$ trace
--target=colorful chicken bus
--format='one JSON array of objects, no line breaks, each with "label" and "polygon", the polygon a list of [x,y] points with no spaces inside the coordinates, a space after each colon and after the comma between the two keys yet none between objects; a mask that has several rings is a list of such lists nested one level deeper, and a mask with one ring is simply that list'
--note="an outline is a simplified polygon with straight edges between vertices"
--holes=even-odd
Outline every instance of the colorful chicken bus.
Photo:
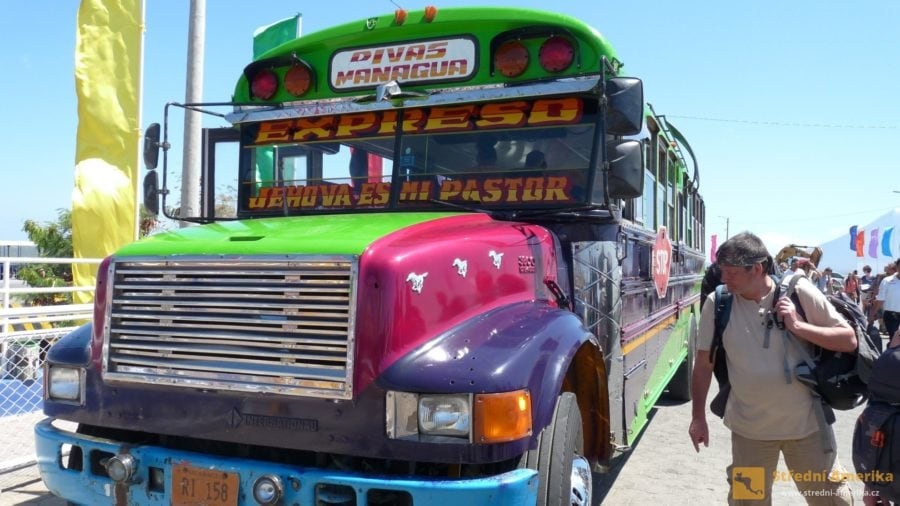
[{"label": "colorful chicken bus", "polygon": [[691,343],[696,333],[704,242],[704,209],[695,161],[681,134],[644,102],[641,80],[622,75],[622,61],[597,31],[572,17],[522,8],[427,9],[361,20],[283,42],[245,66],[229,103],[169,105],[165,111],[210,111],[224,126],[207,130],[198,216],[186,216],[173,198],[167,173],[168,128],[148,127],[144,159],[154,170],[162,147],[162,177],[148,173],[146,204],[176,218],[201,224],[154,235],[116,251],[99,268],[93,323],[63,338],[48,354],[44,421],[35,427],[40,469],[48,489],[74,503],[248,505],[591,504],[592,476],[636,439],[663,390],[677,397],[690,396]]}]

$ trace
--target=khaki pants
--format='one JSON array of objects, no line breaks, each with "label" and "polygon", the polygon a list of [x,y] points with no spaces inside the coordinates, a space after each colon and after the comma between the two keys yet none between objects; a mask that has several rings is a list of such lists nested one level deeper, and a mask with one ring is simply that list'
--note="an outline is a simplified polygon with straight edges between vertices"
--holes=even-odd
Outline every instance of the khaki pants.
[{"label": "khaki pants", "polygon": [[[751,440],[732,432],[732,464],[726,469],[730,486],[728,502],[732,506],[759,505],[772,505],[772,489],[780,453],[784,455],[785,464],[791,472],[777,475],[780,482],[791,478],[809,505],[853,505],[850,488],[845,480],[833,481],[841,478],[841,466],[836,464],[836,452],[825,453],[821,433],[817,432],[800,440],[769,441]],[[836,448],[832,428],[828,427],[828,436],[831,440],[832,448]]]}]

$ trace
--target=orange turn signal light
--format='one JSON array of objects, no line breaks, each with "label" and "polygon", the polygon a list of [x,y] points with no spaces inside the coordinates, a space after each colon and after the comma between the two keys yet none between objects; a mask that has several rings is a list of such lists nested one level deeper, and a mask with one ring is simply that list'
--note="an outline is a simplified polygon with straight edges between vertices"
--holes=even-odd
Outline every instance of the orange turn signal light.
[{"label": "orange turn signal light", "polygon": [[526,47],[519,40],[511,40],[504,43],[498,47],[494,55],[494,66],[503,76],[510,77],[516,77],[522,74],[526,69],[528,65],[530,56]]},{"label": "orange turn signal light", "polygon": [[480,394],[476,394],[474,398],[473,419],[473,441],[477,443],[497,443],[517,440],[532,434],[532,418],[531,399],[528,390],[523,389],[511,392]]},{"label": "orange turn signal light", "polygon": [[303,95],[310,89],[312,78],[309,68],[303,65],[298,64],[291,67],[284,76],[284,85],[286,90],[293,95],[298,97]]},{"label": "orange turn signal light", "polygon": [[435,18],[437,14],[438,8],[432,5],[430,5],[425,7],[424,14],[423,18],[425,22],[431,23]]},{"label": "orange turn signal light", "polygon": [[396,25],[402,25],[406,20],[409,12],[402,8],[395,10],[394,21]]}]

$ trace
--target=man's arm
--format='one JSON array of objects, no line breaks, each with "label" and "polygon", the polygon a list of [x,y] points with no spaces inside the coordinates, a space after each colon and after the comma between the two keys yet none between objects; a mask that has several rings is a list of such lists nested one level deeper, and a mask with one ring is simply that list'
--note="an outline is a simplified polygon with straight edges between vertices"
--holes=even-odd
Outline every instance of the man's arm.
[{"label": "man's arm", "polygon": [[793,335],[826,349],[838,352],[852,352],[856,350],[857,346],[856,332],[846,323],[833,327],[820,327],[803,321],[798,319],[793,319],[793,324],[789,324],[786,317],[785,322],[786,327]]},{"label": "man's arm", "polygon": [[697,350],[694,361],[691,390],[692,400],[692,418],[689,429],[689,434],[695,450],[699,452],[699,444],[709,447],[709,433],[706,418],[706,401],[713,372],[713,365],[710,360],[710,352],[706,350]]},{"label": "man's arm", "polygon": [[796,307],[791,299],[787,297],[782,297],[775,306],[776,311],[783,317],[785,328],[795,336],[826,349],[839,352],[851,352],[856,350],[857,344],[855,331],[846,322],[842,322],[838,325],[827,327],[814,325],[805,321],[798,315]]}]

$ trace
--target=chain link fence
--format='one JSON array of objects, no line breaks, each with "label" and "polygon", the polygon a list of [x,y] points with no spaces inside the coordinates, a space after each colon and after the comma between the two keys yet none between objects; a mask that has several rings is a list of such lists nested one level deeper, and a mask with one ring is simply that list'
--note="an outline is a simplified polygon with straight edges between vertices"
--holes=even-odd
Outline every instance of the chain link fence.
[{"label": "chain link fence", "polygon": [[43,365],[49,348],[60,338],[91,318],[92,304],[64,304],[48,306],[33,306],[28,304],[28,295],[38,293],[62,293],[91,290],[93,287],[69,287],[33,288],[15,277],[16,266],[29,263],[89,263],[98,264],[100,260],[83,260],[24,257],[0,257],[0,271],[3,275],[0,281],[0,293],[2,300],[0,307],[0,490],[5,490],[19,483],[20,473],[32,473],[35,462],[33,426],[43,418]]}]

